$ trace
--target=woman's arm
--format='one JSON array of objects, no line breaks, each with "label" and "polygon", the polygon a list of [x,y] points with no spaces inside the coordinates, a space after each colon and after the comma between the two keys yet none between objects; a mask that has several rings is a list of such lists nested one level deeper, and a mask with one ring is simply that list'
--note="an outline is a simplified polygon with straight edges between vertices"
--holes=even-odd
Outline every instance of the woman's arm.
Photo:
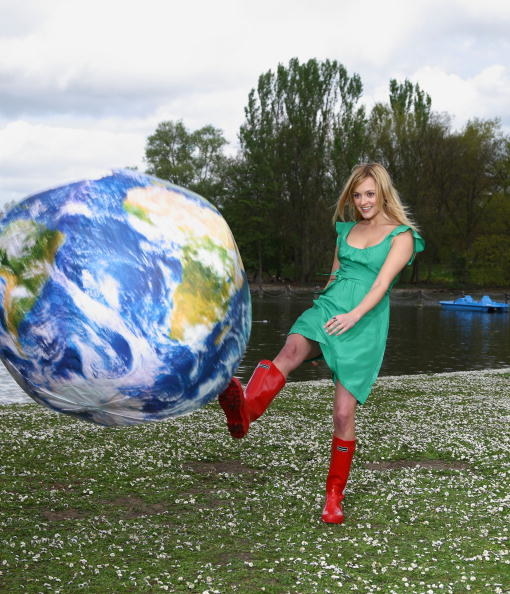
[{"label": "woman's arm", "polygon": [[364,315],[378,304],[389,288],[393,280],[406,265],[412,256],[414,248],[414,240],[411,232],[409,231],[400,234],[394,237],[391,248],[385,261],[376,279],[368,292],[359,304],[349,312],[345,314],[339,314],[331,318],[324,326],[328,334],[339,335],[345,332],[354,326]]}]

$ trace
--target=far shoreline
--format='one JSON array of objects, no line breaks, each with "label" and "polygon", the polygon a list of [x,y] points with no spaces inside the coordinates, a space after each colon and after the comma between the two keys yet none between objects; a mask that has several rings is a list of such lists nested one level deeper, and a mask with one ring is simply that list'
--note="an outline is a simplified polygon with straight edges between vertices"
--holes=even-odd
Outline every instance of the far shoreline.
[{"label": "far shoreline", "polygon": [[[431,302],[437,302],[444,299],[454,299],[466,295],[470,295],[476,299],[480,298],[485,295],[489,295],[494,301],[510,302],[510,288],[481,288],[477,287],[467,288],[452,288],[436,286],[416,285],[404,285],[393,288],[391,293],[392,297],[398,299],[399,297],[414,298],[418,301]],[[270,283],[249,283],[250,292],[253,297],[308,296],[316,294],[323,290],[324,285],[314,284],[305,284],[283,283],[278,282]]]}]

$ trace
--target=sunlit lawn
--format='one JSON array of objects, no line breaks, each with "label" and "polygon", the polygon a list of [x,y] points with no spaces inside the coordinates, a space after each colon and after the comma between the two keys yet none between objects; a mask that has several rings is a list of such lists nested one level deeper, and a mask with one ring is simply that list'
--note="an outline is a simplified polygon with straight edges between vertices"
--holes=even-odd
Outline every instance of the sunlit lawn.
[{"label": "sunlit lawn", "polygon": [[510,592],[509,518],[510,370],[380,378],[368,404],[359,410],[359,444],[345,505],[347,520],[343,526],[324,525],[320,520],[331,430],[330,412],[332,387],[329,382],[290,384],[244,440],[231,440],[224,427],[223,415],[215,402],[186,418],[128,428],[107,429],[60,416],[34,404],[0,407],[1,474],[0,479],[0,592],[146,592],[354,592]]}]

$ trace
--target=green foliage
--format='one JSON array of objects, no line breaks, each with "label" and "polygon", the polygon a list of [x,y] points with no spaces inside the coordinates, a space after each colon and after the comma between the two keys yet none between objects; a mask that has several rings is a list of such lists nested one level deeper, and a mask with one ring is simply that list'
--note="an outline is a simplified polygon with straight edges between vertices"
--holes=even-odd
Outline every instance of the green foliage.
[{"label": "green foliage", "polygon": [[[418,86],[406,81],[400,84],[393,79],[390,83],[389,105],[378,104],[373,109],[368,122],[370,144],[369,157],[387,166],[404,201],[411,210],[427,241],[427,250],[415,263],[423,262],[429,271],[439,264],[447,265],[456,283],[481,282],[481,273],[471,274],[471,258],[469,251],[478,238],[489,233],[493,225],[490,221],[491,203],[498,194],[508,197],[509,179],[510,174],[508,140],[501,132],[499,122],[495,120],[475,120],[468,122],[461,131],[452,131],[449,116],[431,112],[431,99]],[[510,283],[510,277],[503,269],[496,276],[484,275],[485,280],[499,278],[497,284]]]},{"label": "green foliage", "polygon": [[251,236],[256,225],[256,237],[250,246],[254,251],[251,261],[256,262],[259,274],[264,270],[280,276],[284,269],[291,270],[293,278],[304,281],[313,280],[317,272],[329,269],[333,254],[334,236],[324,231],[330,226],[331,208],[336,200],[341,181],[339,172],[348,171],[361,155],[364,137],[364,109],[358,105],[362,91],[361,81],[358,75],[349,76],[341,64],[330,60],[301,63],[295,58],[286,66],[280,64],[275,72],[269,71],[259,77],[257,88],[250,92],[240,133],[241,149],[236,189],[238,193],[229,195],[224,211],[237,237]]},{"label": "green foliage", "polygon": [[147,138],[145,157],[148,164],[147,172],[181,186],[191,189],[216,204],[221,203],[224,181],[224,170],[228,160],[222,151],[227,143],[220,130],[208,125],[192,132],[187,129],[182,122],[163,121],[159,124],[155,132]]},{"label": "green foliage", "polygon": [[[226,142],[220,131],[209,125],[192,133],[180,122],[162,122],[147,143],[146,156],[150,172],[195,190],[219,205],[236,238],[246,268],[259,281],[268,276],[285,277],[295,281],[317,282],[317,274],[329,271],[334,251],[334,232],[329,222],[338,196],[353,166],[363,160],[380,162],[387,167],[404,202],[426,239],[428,249],[415,260],[409,281],[446,278],[455,283],[510,285],[510,271],[501,262],[501,249],[490,243],[497,240],[502,247],[510,236],[510,137],[502,132],[499,120],[471,120],[460,130],[453,130],[450,116],[432,111],[432,98],[413,82],[390,80],[388,102],[375,104],[368,115],[361,103],[363,84],[358,74],[349,75],[343,65],[333,60],[292,60],[262,74],[248,96],[244,121],[239,131],[240,149],[237,157],[229,159],[222,153]],[[492,259],[485,270],[481,262],[485,254]]]},{"label": "green foliage", "polygon": [[510,278],[510,235],[500,235],[492,234],[481,236],[475,240],[469,252],[470,262],[470,279],[473,284],[480,286],[506,286]]}]

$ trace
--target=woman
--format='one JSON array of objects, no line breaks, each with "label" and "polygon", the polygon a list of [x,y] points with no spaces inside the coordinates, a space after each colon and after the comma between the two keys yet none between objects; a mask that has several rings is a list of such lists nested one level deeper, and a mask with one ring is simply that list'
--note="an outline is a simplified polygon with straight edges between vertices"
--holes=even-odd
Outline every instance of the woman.
[{"label": "woman", "polygon": [[[289,374],[303,362],[322,355],[331,371],[335,387],[333,414],[334,433],[332,438],[330,466],[326,484],[326,500],[322,516],[323,522],[340,524],[344,519],[342,502],[355,449],[355,415],[357,404],[366,402],[383,360],[389,321],[389,293],[403,267],[412,262],[416,253],[424,250],[424,242],[407,215],[386,169],[378,163],[356,165],[340,196],[333,218],[338,236],[329,282],[313,305],[300,316],[291,328],[285,344],[274,360],[260,362],[244,390],[238,379],[234,378],[218,399],[226,415],[229,431],[234,438],[243,438],[248,431],[250,423],[263,414],[275,396],[283,387]],[[351,222],[344,222],[347,215]]]}]

